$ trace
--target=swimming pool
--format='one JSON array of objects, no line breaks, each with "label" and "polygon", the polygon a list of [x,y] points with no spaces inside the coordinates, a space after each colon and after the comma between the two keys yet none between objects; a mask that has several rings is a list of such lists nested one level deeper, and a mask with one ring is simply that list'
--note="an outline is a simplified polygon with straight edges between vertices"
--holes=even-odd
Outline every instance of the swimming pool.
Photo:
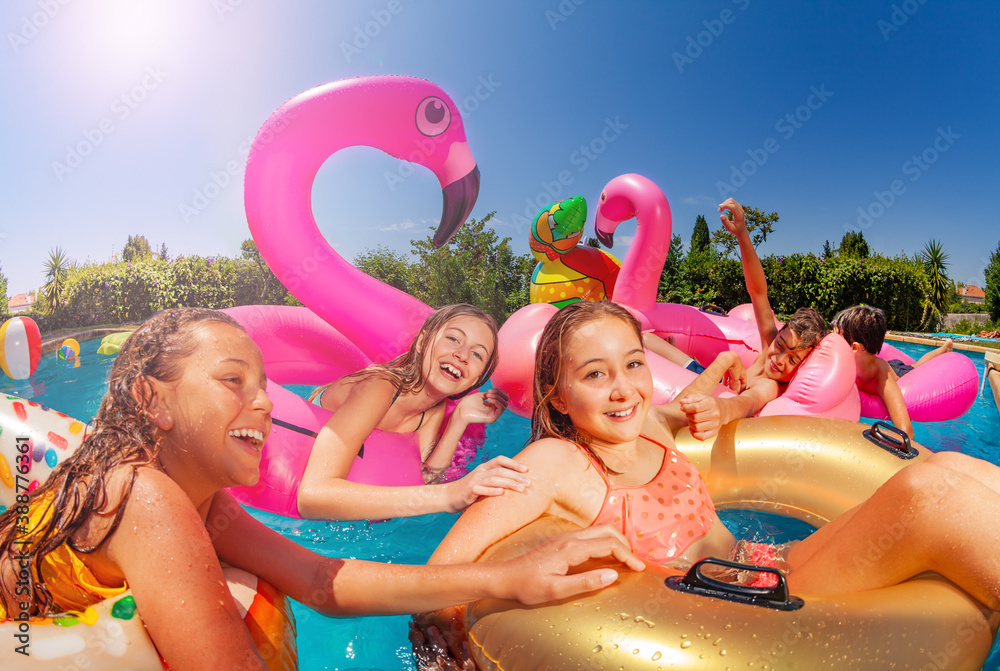
[{"label": "swimming pool", "polygon": [[[424,563],[458,515],[445,513],[376,523],[362,522],[340,523],[293,520],[253,511],[265,524],[320,554],[396,563]],[[295,604],[299,636],[300,664],[302,669],[383,669],[387,671],[413,668],[407,634],[409,616],[330,619]],[[99,339],[81,342],[80,365],[59,361],[54,351],[43,356],[38,372],[28,381],[0,380],[0,390],[40,402],[80,419],[89,419],[96,413],[113,358],[96,354]],[[917,442],[938,449],[958,450],[1000,464],[1000,421],[992,395],[987,389],[967,415],[951,422],[915,424]],[[528,420],[506,413],[496,424],[487,427],[486,440],[476,459],[476,464],[501,454],[514,455],[528,436]],[[801,530],[774,520],[746,519],[736,514],[726,519],[727,525],[738,526],[743,535],[779,531],[795,537]],[[893,343],[916,358],[930,348],[919,345]],[[1000,671],[1000,644],[984,668]],[[982,375],[985,366],[982,354],[968,353]],[[306,388],[292,388],[302,393]]]}]

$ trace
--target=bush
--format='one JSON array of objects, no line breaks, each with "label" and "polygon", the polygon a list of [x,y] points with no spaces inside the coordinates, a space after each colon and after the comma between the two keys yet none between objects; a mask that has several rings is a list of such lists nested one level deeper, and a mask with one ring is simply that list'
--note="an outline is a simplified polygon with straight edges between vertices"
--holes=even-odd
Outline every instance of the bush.
[{"label": "bush", "polygon": [[995,323],[990,321],[983,323],[970,320],[961,320],[948,331],[954,334],[958,335],[979,336],[984,333],[988,333],[996,330],[1000,326],[1000,322]]},{"label": "bush", "polygon": [[948,311],[952,314],[979,314],[986,313],[987,311],[983,303],[978,303],[960,301],[950,304]]},{"label": "bush", "polygon": [[1000,243],[998,243],[996,250],[992,252],[985,273],[985,311],[989,313],[992,320],[1000,323]]},{"label": "bush", "polygon": [[213,257],[189,256],[167,261],[151,257],[135,262],[90,264],[73,269],[68,278],[62,306],[53,314],[33,315],[42,330],[46,332],[62,328],[90,326],[96,324],[140,322],[161,309],[184,306],[197,306],[217,309],[250,304],[296,304],[295,300],[272,276],[266,279],[259,265],[250,260]]},{"label": "bush", "polygon": [[[768,286],[768,292],[773,310],[780,315],[790,315],[800,307],[814,307],[829,319],[840,310],[861,303],[877,306],[886,310],[890,330],[916,330],[924,319],[924,288],[926,281],[922,268],[908,257],[888,258],[876,254],[865,258],[854,256],[838,256],[823,260],[811,254],[792,254],[787,256],[768,256],[761,259]],[[661,280],[658,300],[700,306],[710,301],[728,310],[737,305],[750,302],[740,261],[704,252],[698,256],[690,254],[680,262],[671,263],[669,256]]]}]

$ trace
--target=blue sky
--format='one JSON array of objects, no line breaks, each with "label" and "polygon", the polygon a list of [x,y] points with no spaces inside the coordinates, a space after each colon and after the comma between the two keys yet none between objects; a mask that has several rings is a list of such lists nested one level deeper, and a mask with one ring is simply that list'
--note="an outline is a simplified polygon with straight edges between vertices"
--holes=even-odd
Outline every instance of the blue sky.
[{"label": "blue sky", "polygon": [[[875,251],[917,253],[932,237],[944,242],[953,279],[982,286],[984,265],[1000,239],[995,211],[976,204],[996,193],[1000,47],[993,31],[1000,22],[1000,4],[990,1],[765,2],[761,0],[654,2],[555,0],[489,2],[198,0],[9,0],[0,7],[0,78],[3,82],[0,261],[11,295],[39,287],[48,251],[58,245],[79,262],[108,260],[135,233],[177,254],[238,256],[240,242],[249,237],[242,200],[242,166],[249,141],[270,113],[294,94],[330,81],[359,75],[405,74],[435,81],[461,105],[469,142],[483,177],[475,218],[496,209],[495,228],[527,254],[527,218],[548,201],[579,194],[594,202],[607,180],[636,171],[658,183],[671,201],[675,231],[687,242],[698,213],[717,226],[714,212],[724,194],[781,216],[774,235],[759,248],[762,255],[814,251],[858,225]],[[316,220],[332,245],[347,259],[379,244],[408,252],[410,238],[424,238],[441,215],[441,192],[435,177],[422,168],[401,183],[385,176],[398,173],[400,162],[372,149],[340,151],[322,167],[313,194]],[[622,227],[614,252],[622,259],[635,228]]]}]

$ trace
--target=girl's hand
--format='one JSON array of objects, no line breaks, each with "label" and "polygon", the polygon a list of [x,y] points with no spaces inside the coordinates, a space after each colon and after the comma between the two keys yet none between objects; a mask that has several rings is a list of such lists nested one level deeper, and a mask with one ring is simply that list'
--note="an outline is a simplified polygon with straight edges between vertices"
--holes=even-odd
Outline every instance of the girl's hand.
[{"label": "girl's hand", "polygon": [[597,590],[612,584],[618,577],[618,571],[610,568],[597,569],[567,576],[570,569],[592,558],[614,558],[633,570],[640,571],[645,568],[645,564],[631,552],[624,536],[610,525],[602,525],[561,534],[542,545],[515,559],[503,563],[507,566],[506,577],[510,582],[510,590],[507,596],[527,605],[533,605]]},{"label": "girl's hand", "polygon": [[[410,622],[410,630],[409,637],[417,667],[423,671],[476,671],[476,665],[472,658],[465,636],[465,631],[461,608],[450,608],[442,611],[414,615]],[[437,620],[444,613],[453,614],[453,619],[443,624]]]},{"label": "girl's hand", "polygon": [[689,429],[693,437],[699,440],[705,440],[716,435],[723,424],[721,409],[717,398],[702,394],[692,394],[680,400],[680,407],[687,417]]},{"label": "girl's hand", "polygon": [[499,389],[493,388],[483,392],[478,392],[467,396],[461,399],[454,410],[455,416],[459,417],[467,423],[482,423],[489,424],[495,422],[505,410],[509,402],[509,394]]},{"label": "girl's hand", "polygon": [[[744,212],[742,206],[731,197],[719,205],[720,219],[724,227],[730,232],[737,235],[742,231],[746,231]],[[725,214],[725,210],[729,210],[732,214],[732,219]]]},{"label": "girl's hand", "polygon": [[496,496],[503,495],[507,489],[520,492],[524,491],[531,483],[530,479],[522,475],[528,471],[528,467],[505,456],[499,456],[478,466],[465,477],[442,486],[449,488],[448,512],[458,512],[465,509],[481,496]]}]

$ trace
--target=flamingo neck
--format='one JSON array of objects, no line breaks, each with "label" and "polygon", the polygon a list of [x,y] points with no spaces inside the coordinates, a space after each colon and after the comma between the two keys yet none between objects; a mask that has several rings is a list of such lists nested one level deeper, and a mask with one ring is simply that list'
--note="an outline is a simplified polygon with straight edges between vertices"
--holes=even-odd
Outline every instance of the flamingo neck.
[{"label": "flamingo neck", "polygon": [[668,254],[671,230],[671,217],[668,202],[662,194],[651,194],[642,192],[631,197],[637,223],[636,236],[624,259],[614,293],[615,301],[641,311],[649,310],[656,304],[659,280]]}]

